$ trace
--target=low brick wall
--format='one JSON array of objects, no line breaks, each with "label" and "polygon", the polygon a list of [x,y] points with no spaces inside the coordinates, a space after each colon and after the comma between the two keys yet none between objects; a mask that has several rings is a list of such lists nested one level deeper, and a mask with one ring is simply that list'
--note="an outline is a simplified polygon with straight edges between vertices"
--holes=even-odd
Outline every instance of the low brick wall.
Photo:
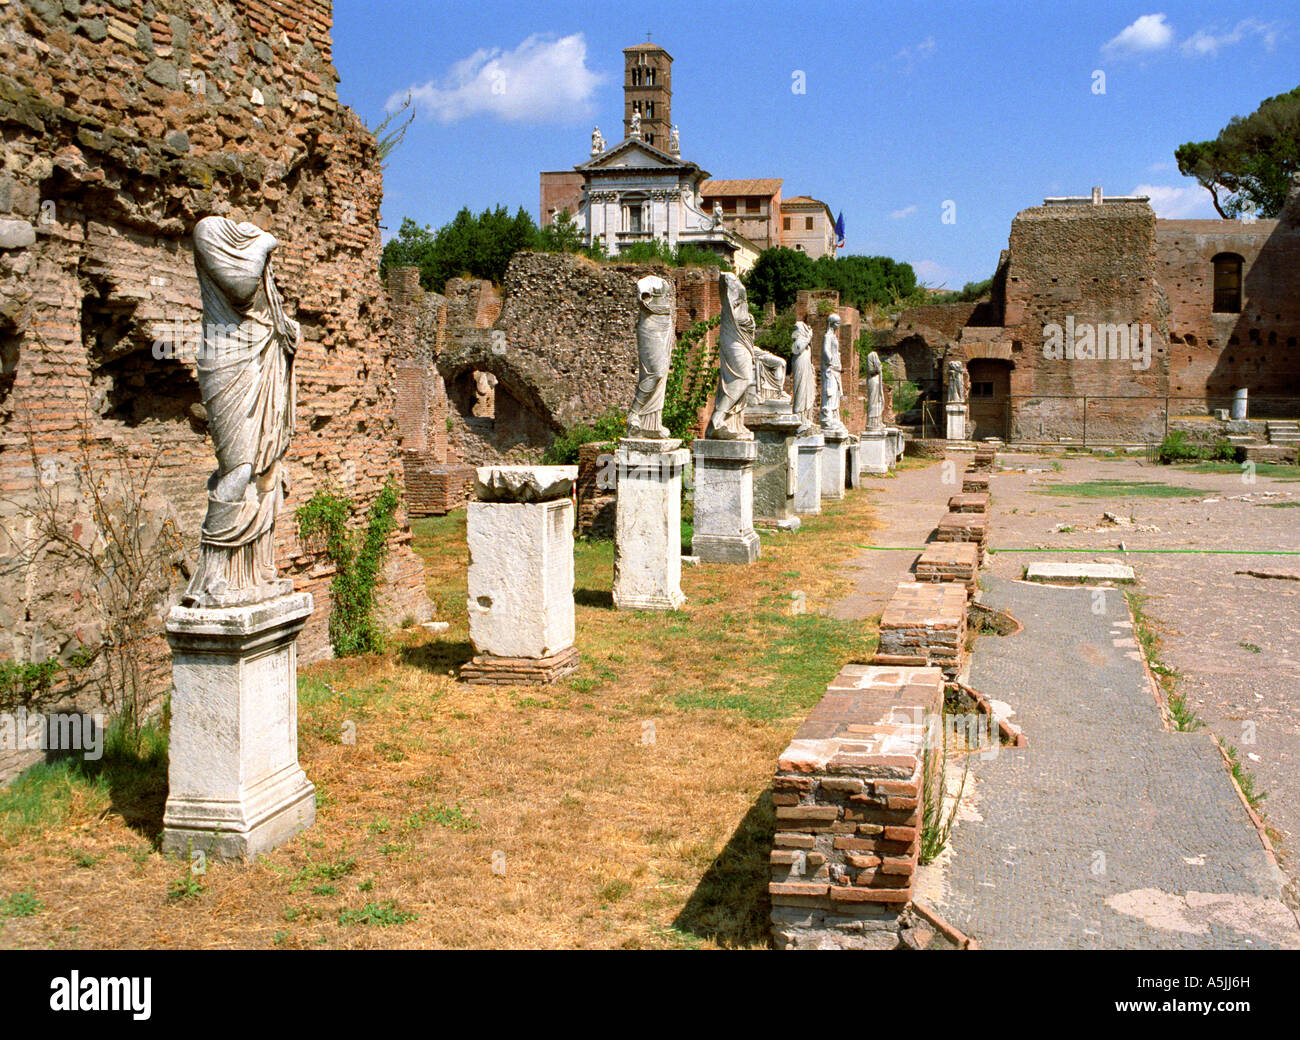
[{"label": "low brick wall", "polygon": [[985,493],[968,493],[964,492],[953,496],[949,499],[948,508],[950,512],[967,513],[976,513],[987,514],[989,504],[989,495]]},{"label": "low brick wall", "polygon": [[[617,444],[611,442],[594,442],[580,446],[576,486],[577,532],[580,536],[613,539],[615,530],[617,495],[617,486],[605,488],[600,487],[602,472],[611,483],[616,474],[612,459]],[[602,456],[608,457],[609,465],[602,465]]]},{"label": "low brick wall", "polygon": [[985,447],[977,447],[974,453],[971,468],[978,472],[990,472],[996,460],[996,453],[993,448]]},{"label": "low brick wall", "polygon": [[[935,741],[926,739],[943,707],[943,676],[939,669],[848,665],[837,675],[779,759],[773,787],[777,819],[769,887],[774,945],[779,949],[837,948],[892,949],[899,945],[900,915],[910,899],[919,856],[926,757],[934,754]],[[930,797],[941,796],[937,781]]]},{"label": "low brick wall", "polygon": [[972,542],[978,546],[978,558],[982,564],[988,529],[988,513],[977,513],[949,512],[940,519],[932,539],[937,542]]},{"label": "low brick wall", "polygon": [[440,464],[433,461],[432,453],[404,451],[403,456],[406,510],[410,517],[440,516],[464,504],[473,497],[474,468],[470,466]]},{"label": "low brick wall", "polygon": [[899,583],[884,611],[880,622],[878,652],[873,660],[877,665],[938,666],[952,679],[960,672],[967,626],[966,587],[957,583],[907,581]]},{"label": "low brick wall", "polygon": [[937,542],[928,545],[917,559],[914,571],[916,582],[955,582],[963,584],[967,589],[973,591],[977,584],[979,565],[979,548],[976,544],[967,542]]}]

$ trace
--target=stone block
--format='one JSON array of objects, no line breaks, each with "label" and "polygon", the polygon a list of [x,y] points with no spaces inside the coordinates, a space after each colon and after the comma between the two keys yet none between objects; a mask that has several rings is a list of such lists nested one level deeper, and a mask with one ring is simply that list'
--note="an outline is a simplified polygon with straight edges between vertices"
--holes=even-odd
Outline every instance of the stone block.
[{"label": "stone block", "polygon": [[878,475],[887,474],[893,466],[896,460],[886,431],[866,431],[860,435],[861,451],[861,472],[865,474]]},{"label": "stone block", "polygon": [[758,452],[754,470],[753,515],[755,527],[795,531],[802,525],[796,513],[797,467],[798,454],[795,435],[801,423],[800,419],[788,413],[766,414],[752,410],[746,413],[746,426],[754,432]]},{"label": "stone block", "polygon": [[959,441],[966,439],[967,413],[966,406],[961,404],[949,404],[945,406],[946,434],[947,439]]},{"label": "stone block", "polygon": [[823,429],[822,434],[825,444],[821,457],[821,496],[823,500],[838,500],[844,498],[847,485],[846,475],[848,454],[848,442],[851,435],[846,430],[836,429]]},{"label": "stone block", "polygon": [[1061,563],[1044,561],[1029,565],[1026,572],[1026,580],[1049,583],[1094,584],[1099,583],[1131,583],[1135,581],[1134,569],[1127,565],[1099,562],[1067,562]]},{"label": "stone block", "polygon": [[963,492],[950,498],[948,504],[949,511],[959,513],[988,513],[989,495],[985,493],[969,493]]},{"label": "stone block", "polygon": [[163,823],[162,851],[188,857],[194,850],[222,860],[247,860],[274,848],[314,823],[315,791],[297,761],[297,638],[313,608],[309,593],[291,593],[261,602],[240,607],[171,609],[164,627],[174,662],[169,747],[169,788]]},{"label": "stone block", "polygon": [[959,582],[972,591],[977,585],[979,565],[979,546],[969,542],[938,542],[928,545],[917,560],[914,571],[916,582],[939,582],[948,581]]},{"label": "stone block", "polygon": [[754,562],[760,554],[759,538],[753,527],[753,497],[754,465],[759,451],[754,440],[718,440],[700,438],[693,442],[694,478],[694,509],[692,553],[704,562],[746,564]]},{"label": "stone block", "polygon": [[795,445],[797,456],[797,463],[795,503],[795,512],[804,515],[815,515],[821,512],[821,458],[824,451],[824,437],[818,433],[796,438]]},{"label": "stone block", "polygon": [[471,642],[480,654],[506,658],[548,659],[572,647],[575,634],[573,540],[573,502],[568,498],[538,502],[470,502],[467,508],[468,574],[468,611]]},{"label": "stone block", "polygon": [[677,439],[658,441],[623,439],[616,452],[618,492],[616,510],[613,597],[617,609],[660,610],[678,609],[686,599],[681,590],[681,499],[682,475],[690,454]]}]

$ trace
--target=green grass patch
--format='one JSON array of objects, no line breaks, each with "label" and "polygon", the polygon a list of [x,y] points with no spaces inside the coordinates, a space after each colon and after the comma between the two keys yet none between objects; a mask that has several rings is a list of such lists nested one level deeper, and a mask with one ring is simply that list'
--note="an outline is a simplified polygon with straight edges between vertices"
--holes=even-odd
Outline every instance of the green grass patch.
[{"label": "green grass patch", "polygon": [[402,924],[418,919],[418,915],[400,910],[395,902],[390,900],[382,903],[371,902],[359,909],[346,909],[339,912],[337,920],[341,926],[372,926],[385,927]]},{"label": "green grass patch", "polygon": [[11,894],[0,901],[0,918],[20,918],[33,916],[43,909],[43,903],[28,889]]},{"label": "green grass patch", "polygon": [[1055,484],[1031,489],[1036,493],[1064,497],[1099,499],[1141,497],[1162,498],[1177,498],[1202,497],[1208,493],[1203,489],[1165,484],[1160,482],[1114,479],[1101,479],[1086,482],[1067,484]]},{"label": "green grass patch", "polygon": [[[1245,463],[1217,461],[1203,461],[1193,465],[1185,465],[1178,467],[1192,473],[1239,474],[1244,472]],[[1255,462],[1254,467],[1254,475],[1283,478],[1300,479],[1300,468],[1294,465],[1262,462]]]}]

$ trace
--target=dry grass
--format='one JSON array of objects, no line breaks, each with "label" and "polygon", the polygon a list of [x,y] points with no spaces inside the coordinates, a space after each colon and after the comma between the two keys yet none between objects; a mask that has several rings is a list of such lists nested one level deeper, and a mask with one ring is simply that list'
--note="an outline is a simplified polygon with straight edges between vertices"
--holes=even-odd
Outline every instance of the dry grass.
[{"label": "dry grass", "polygon": [[[854,495],[807,522],[800,534],[764,537],[763,558],[755,566],[686,568],[684,610],[667,615],[615,612],[610,599],[612,544],[578,543],[576,595],[581,670],[551,687],[473,687],[456,683],[452,673],[471,653],[464,614],[464,514],[417,524],[414,545],[426,560],[430,591],[452,629],[438,638],[408,634],[387,654],[305,667],[300,678],[300,756],[319,793],[318,823],[299,838],[248,866],[217,864],[193,878],[186,863],[157,853],[162,774],[86,781],[68,774],[50,781],[26,821],[14,813],[15,797],[0,795],[0,945],[15,947],[621,947],[766,946],[768,861],[773,819],[768,787],[777,754],[841,664],[873,653],[875,628],[812,614],[850,588],[837,562],[852,559],[873,521],[865,496]],[[809,615],[790,614],[790,592],[804,591]]]}]

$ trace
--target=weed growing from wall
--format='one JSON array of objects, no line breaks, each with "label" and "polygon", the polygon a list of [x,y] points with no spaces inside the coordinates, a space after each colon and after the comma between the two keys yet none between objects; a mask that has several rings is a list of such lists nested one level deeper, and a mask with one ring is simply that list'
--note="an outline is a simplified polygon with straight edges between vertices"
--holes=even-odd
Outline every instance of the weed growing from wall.
[{"label": "weed growing from wall", "polygon": [[396,511],[400,502],[400,491],[390,477],[368,512],[364,530],[349,531],[348,521],[355,509],[354,502],[331,489],[319,489],[309,501],[295,512],[299,538],[305,542],[319,535],[324,538],[326,554],[337,569],[331,585],[332,610],[329,625],[329,637],[336,656],[342,657],[377,652],[383,649],[385,636],[374,617],[377,580],[388,551],[388,539],[396,527]]}]

